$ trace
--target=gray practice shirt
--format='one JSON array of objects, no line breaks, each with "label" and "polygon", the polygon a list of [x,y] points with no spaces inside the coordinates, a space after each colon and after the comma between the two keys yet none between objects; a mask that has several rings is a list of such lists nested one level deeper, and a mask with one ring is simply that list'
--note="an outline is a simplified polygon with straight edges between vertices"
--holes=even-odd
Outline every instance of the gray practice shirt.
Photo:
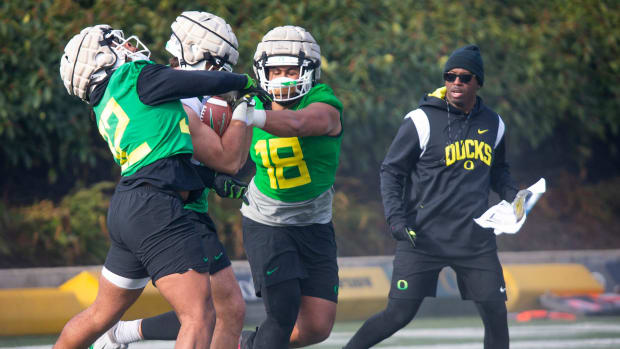
[{"label": "gray practice shirt", "polygon": [[322,224],[329,223],[332,218],[332,204],[334,192],[333,186],[327,190],[316,198],[298,202],[285,202],[271,198],[260,192],[252,179],[249,185],[246,195],[249,205],[243,204],[241,208],[241,212],[243,216],[252,220],[266,225],[277,226],[282,226],[293,225],[300,226],[314,224]]}]

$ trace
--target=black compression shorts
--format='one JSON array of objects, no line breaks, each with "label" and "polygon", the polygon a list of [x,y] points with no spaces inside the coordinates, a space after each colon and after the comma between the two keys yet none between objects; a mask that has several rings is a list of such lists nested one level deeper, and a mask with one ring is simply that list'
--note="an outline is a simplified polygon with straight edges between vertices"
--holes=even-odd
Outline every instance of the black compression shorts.
[{"label": "black compression shorts", "polygon": [[150,277],[154,283],[161,277],[176,273],[183,273],[191,269],[201,273],[209,271],[210,263],[208,251],[202,239],[196,224],[190,217],[190,212],[184,208],[180,196],[149,186],[141,186],[127,191],[116,191],[111,199],[107,220],[111,241],[111,246],[105,261],[104,267],[120,279],[119,283],[110,280],[119,286],[132,280]]},{"label": "black compression shorts", "polygon": [[190,209],[190,213],[189,217],[196,225],[197,230],[202,238],[204,246],[207,250],[207,255],[210,265],[209,273],[213,275],[219,271],[231,265],[231,262],[225,250],[223,245],[219,239],[216,230],[215,224],[207,213],[199,213]]},{"label": "black compression shorts", "polygon": [[243,224],[244,246],[250,265],[256,293],[260,297],[262,288],[292,279],[300,279],[301,291],[302,295],[325,299],[337,303],[338,282],[337,251],[333,226],[331,222],[326,224],[314,224],[306,226],[271,226],[259,223],[243,216]]}]

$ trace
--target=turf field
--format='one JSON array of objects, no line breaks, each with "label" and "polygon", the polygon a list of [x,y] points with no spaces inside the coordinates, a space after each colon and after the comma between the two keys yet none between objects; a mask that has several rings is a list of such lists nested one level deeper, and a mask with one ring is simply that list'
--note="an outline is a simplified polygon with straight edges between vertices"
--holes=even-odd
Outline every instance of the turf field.
[{"label": "turf field", "polygon": [[[576,321],[540,320],[524,323],[510,322],[511,349],[545,349],[549,348],[568,349],[620,348],[620,317],[589,317],[580,318]],[[478,317],[464,317],[462,318],[423,318],[417,319],[410,325],[376,347],[386,349],[482,349],[483,327]],[[361,322],[354,323],[337,323],[331,336],[323,343],[309,347],[315,349],[340,349],[360,326]],[[45,337],[0,337],[0,348],[48,349],[56,337],[50,336]],[[174,342],[158,341],[131,344],[129,348],[142,349],[164,349],[173,348]]]}]

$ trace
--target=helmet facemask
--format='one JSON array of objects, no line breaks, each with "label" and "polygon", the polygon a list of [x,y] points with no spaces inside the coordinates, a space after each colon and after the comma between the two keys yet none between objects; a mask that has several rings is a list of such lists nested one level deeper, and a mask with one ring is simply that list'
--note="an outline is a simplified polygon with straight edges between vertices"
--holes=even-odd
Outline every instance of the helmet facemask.
[{"label": "helmet facemask", "polygon": [[[139,39],[137,36],[133,35],[128,38],[124,38],[124,34],[122,30],[111,29],[113,30],[104,30],[104,38],[100,44],[106,44],[117,58],[112,66],[104,67],[92,74],[91,85],[101,80],[108,74],[125,63],[130,61],[149,60],[151,52]],[[101,55],[101,53],[95,57],[98,61]],[[133,50],[129,48],[129,47],[135,48]]]},{"label": "helmet facemask", "polygon": [[[112,45],[112,49],[121,57],[125,56],[125,61],[149,60],[151,52],[140,40],[137,36],[133,35],[125,39],[124,35],[122,30],[112,30],[109,36],[113,38],[114,45]],[[135,48],[135,50],[132,50],[127,47],[128,46]]]},{"label": "helmet facemask", "polygon": [[[254,57],[254,71],[261,87],[273,96],[273,100],[281,104],[288,104],[302,97],[310,91],[320,77],[320,66],[321,60],[320,47],[310,33],[303,28],[295,26],[281,26],[273,29],[266,34],[258,45]],[[270,80],[269,73],[270,67],[279,67],[295,66],[299,67],[300,73],[298,78],[294,80],[286,77],[281,77]]]},{"label": "helmet facemask", "polygon": [[[103,24],[85,28],[78,34],[73,37],[65,47],[63,55],[61,56],[60,75],[69,94],[77,96],[88,103],[90,93],[96,84],[101,81],[109,74],[125,62],[131,60],[148,59],[150,52],[142,42],[135,36],[125,39],[122,31],[114,29],[108,25]],[[127,44],[135,46],[135,50],[128,48]]]},{"label": "helmet facemask", "polygon": [[[300,56],[278,56],[266,57],[257,62],[258,67],[256,69],[261,87],[273,96],[274,101],[279,102],[286,102],[296,100],[309,92],[316,82],[315,75],[316,66],[312,61],[302,58],[304,53],[300,52]],[[299,76],[296,80],[286,77],[280,77],[273,79],[269,79],[269,67],[275,67],[278,66],[282,67],[291,66],[299,67]]]}]

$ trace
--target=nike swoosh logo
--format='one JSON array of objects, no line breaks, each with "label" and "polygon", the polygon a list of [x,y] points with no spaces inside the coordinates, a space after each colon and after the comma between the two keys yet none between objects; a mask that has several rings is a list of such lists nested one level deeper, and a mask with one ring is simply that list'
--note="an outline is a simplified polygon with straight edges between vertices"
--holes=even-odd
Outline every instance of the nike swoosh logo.
[{"label": "nike swoosh logo", "polygon": [[223,256],[223,252],[219,252],[221,253],[216,256],[214,256],[215,261],[216,260],[218,260]]},{"label": "nike swoosh logo", "polygon": [[481,130],[479,129],[477,130],[478,134],[483,134],[489,131],[487,130],[489,129]]},{"label": "nike swoosh logo", "polygon": [[507,290],[503,287],[500,287],[500,292],[503,293]]},{"label": "nike swoosh logo", "polygon": [[267,270],[266,273],[267,275],[271,275],[272,274],[278,269],[279,269],[279,266],[271,270]]}]

